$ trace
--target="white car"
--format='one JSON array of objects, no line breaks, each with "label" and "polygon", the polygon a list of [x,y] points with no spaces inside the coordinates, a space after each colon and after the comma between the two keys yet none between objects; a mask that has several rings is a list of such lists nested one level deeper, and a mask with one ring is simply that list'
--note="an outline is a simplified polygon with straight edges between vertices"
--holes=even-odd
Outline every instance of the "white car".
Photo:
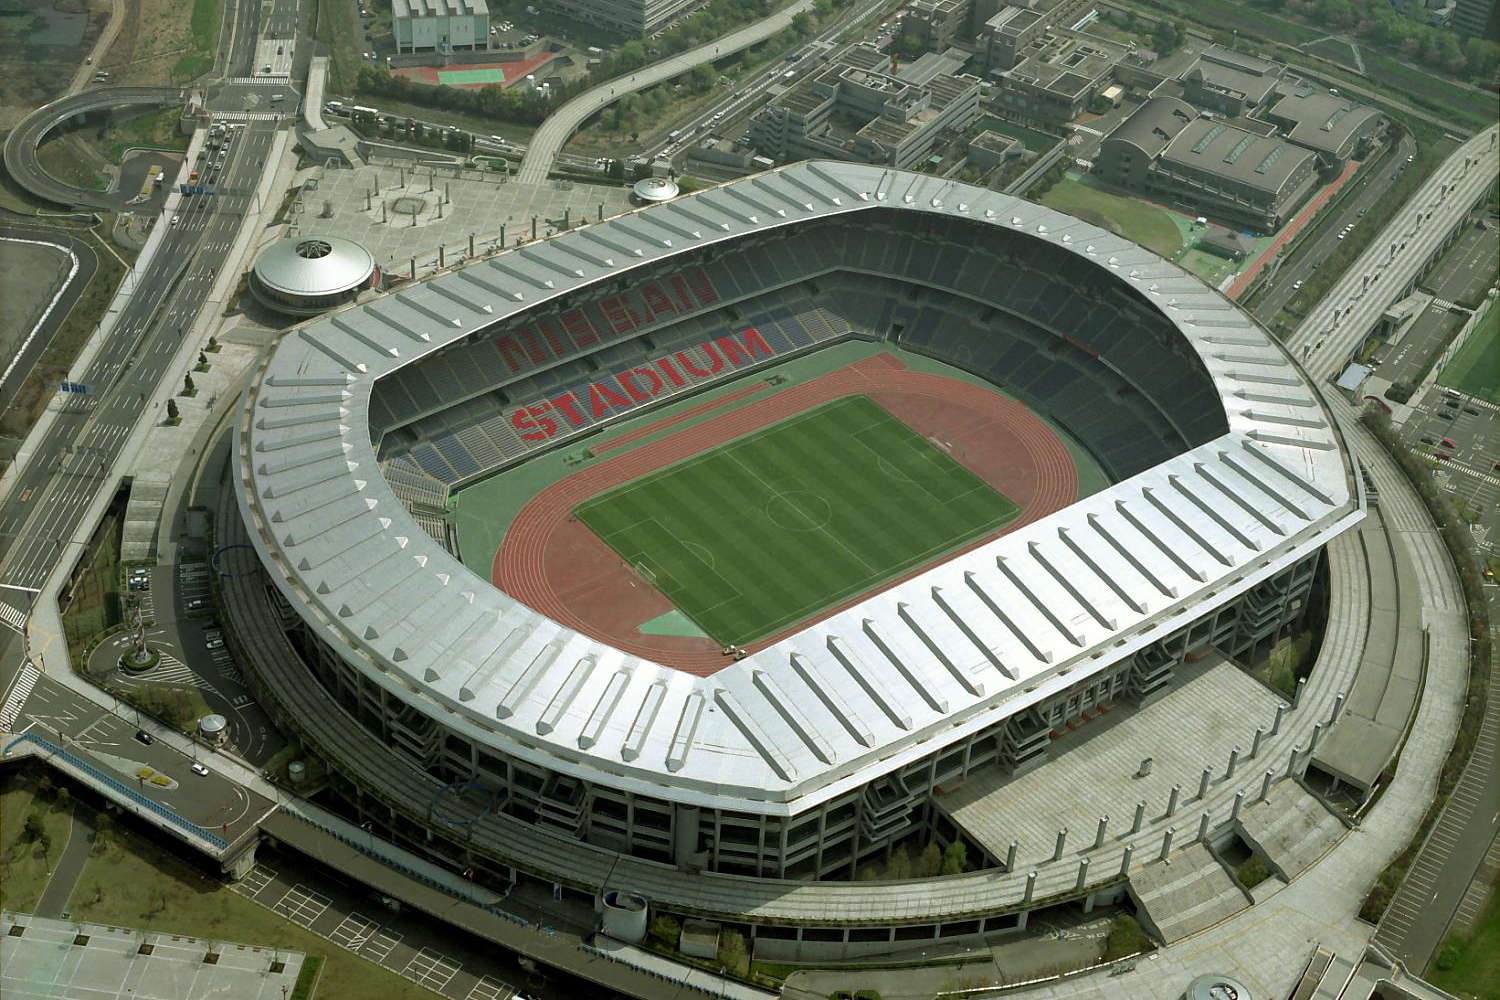
[{"label": "white car", "polygon": [[175,215],[171,218],[170,225],[174,227],[177,226],[180,220],[180,215]]},{"label": "white car", "polygon": [[1298,280],[1294,282],[1293,289],[1298,290],[1303,286],[1303,280]]},{"label": "white car", "polygon": [[202,776],[208,776],[210,773],[209,769],[201,763],[195,762],[191,764],[191,770],[196,774]]}]

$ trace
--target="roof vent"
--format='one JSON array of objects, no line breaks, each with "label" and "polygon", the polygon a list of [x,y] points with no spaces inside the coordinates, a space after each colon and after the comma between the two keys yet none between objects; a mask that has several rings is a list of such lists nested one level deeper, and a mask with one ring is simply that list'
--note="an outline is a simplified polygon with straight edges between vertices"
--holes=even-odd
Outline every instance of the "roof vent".
[{"label": "roof vent", "polygon": [[327,256],[332,253],[332,247],[328,242],[317,239],[307,239],[298,243],[295,248],[297,255],[306,259],[319,259]]}]

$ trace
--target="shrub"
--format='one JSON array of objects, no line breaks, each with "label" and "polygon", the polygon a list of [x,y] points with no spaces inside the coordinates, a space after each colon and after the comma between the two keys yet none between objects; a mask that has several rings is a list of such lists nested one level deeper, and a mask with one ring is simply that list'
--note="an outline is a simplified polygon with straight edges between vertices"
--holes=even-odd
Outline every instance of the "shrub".
[{"label": "shrub", "polygon": [[962,841],[955,840],[944,852],[939,873],[945,875],[961,874],[967,867],[967,852],[966,847]]},{"label": "shrub", "polygon": [[651,921],[648,931],[648,936],[651,941],[668,950],[675,950],[679,943],[681,927],[679,921],[670,915],[659,915]]},{"label": "shrub", "polygon": [[744,937],[739,931],[726,929],[720,935],[717,957],[720,964],[733,975],[742,978],[749,972],[749,956]]},{"label": "shrub", "polygon": [[1235,868],[1235,876],[1246,889],[1254,888],[1271,875],[1264,861],[1258,854],[1254,854]]},{"label": "shrub", "polygon": [[1106,945],[1102,960],[1110,961],[1143,951],[1150,947],[1150,941],[1134,915],[1121,913],[1111,921]]}]

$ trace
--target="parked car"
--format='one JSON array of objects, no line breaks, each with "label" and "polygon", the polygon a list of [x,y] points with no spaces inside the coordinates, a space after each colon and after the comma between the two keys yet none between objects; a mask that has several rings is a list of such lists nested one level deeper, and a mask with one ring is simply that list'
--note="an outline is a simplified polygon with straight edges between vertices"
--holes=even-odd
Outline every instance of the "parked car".
[{"label": "parked car", "polygon": [[214,637],[206,640],[205,646],[209,650],[214,650],[221,649],[224,645],[224,640],[220,637]]},{"label": "parked car", "polygon": [[201,763],[195,762],[191,764],[191,770],[196,774],[202,776],[208,776],[210,773],[209,769]]},{"label": "parked car", "polygon": [[143,729],[138,729],[134,735],[134,739],[144,745],[150,745],[154,743],[154,738]]}]

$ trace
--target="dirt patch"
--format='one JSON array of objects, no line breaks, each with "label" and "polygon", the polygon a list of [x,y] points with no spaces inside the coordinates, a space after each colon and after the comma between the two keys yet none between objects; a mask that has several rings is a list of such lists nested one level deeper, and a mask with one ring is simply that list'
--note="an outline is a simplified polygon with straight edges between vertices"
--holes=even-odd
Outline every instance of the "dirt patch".
[{"label": "dirt patch", "polygon": [[[1051,428],[1023,405],[977,385],[944,376],[910,371],[893,355],[881,354],[796,386],[583,469],[543,490],[518,513],[492,563],[492,580],[497,587],[558,622],[628,652],[706,677],[729,663],[713,640],[701,637],[641,635],[636,627],[674,607],[571,513],[580,503],[612,488],[833,399],[865,394],[1022,507],[1020,516],[1005,528],[972,541],[964,552],[1073,503],[1077,492],[1077,473],[1066,446]],[[953,557],[951,552],[748,647],[753,652]]]}]

